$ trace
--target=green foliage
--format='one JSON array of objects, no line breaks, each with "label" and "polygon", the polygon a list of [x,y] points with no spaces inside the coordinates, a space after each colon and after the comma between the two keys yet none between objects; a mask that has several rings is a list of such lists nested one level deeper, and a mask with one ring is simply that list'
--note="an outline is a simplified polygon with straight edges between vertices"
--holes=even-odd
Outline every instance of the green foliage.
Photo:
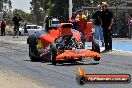
[{"label": "green foliage", "polygon": [[15,14],[18,13],[19,13],[22,19],[22,23],[27,22],[27,23],[31,23],[31,14],[27,13],[20,9],[16,9],[12,11],[11,10],[7,11],[5,17],[5,21],[8,23],[6,24],[13,25],[12,19]]},{"label": "green foliage", "polygon": [[19,13],[22,19],[22,22],[30,22],[31,21],[31,17],[29,13],[27,13],[20,9],[16,9],[14,10],[13,11],[13,15],[17,13]]},{"label": "green foliage", "polygon": [[[29,3],[31,4],[32,15],[34,15],[37,22],[35,23],[39,24],[42,20],[43,22],[43,18],[47,15],[58,16],[63,16],[68,17],[68,16],[69,0],[33,0]],[[73,0],[73,9],[77,9],[82,7],[83,6],[90,6],[93,5],[91,4],[96,5],[104,1],[108,2],[108,3],[112,4],[123,1],[124,0]]]},{"label": "green foliage", "polygon": [[[6,10],[11,9],[12,8],[12,4],[11,0],[0,0],[0,11],[3,11],[5,7],[4,6],[3,4],[5,4],[9,7],[6,7]],[[9,9],[7,9],[7,8],[8,8]]]},{"label": "green foliage", "polygon": [[55,0],[54,3],[55,4],[53,9],[51,13],[52,13],[53,16],[64,16],[68,15],[68,7],[69,5],[68,0]]},{"label": "green foliage", "polygon": [[50,14],[52,9],[53,9],[54,5],[54,2],[53,4],[51,0],[33,0],[29,3],[31,4],[31,9],[32,15],[34,18],[34,23],[39,24],[41,24],[42,23],[45,16]]}]

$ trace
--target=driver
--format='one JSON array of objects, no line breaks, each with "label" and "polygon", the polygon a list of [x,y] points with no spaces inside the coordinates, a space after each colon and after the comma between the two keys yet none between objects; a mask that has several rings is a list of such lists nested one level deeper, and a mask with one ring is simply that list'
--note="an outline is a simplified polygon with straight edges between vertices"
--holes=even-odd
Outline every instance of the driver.
[{"label": "driver", "polygon": [[69,36],[73,36],[72,30],[71,30],[73,26],[72,22],[71,24],[67,23],[69,24],[64,23],[67,25],[63,25],[63,23],[60,24],[64,26],[60,27],[62,28],[58,28],[59,32],[59,33],[61,37],[67,36],[71,35]]}]

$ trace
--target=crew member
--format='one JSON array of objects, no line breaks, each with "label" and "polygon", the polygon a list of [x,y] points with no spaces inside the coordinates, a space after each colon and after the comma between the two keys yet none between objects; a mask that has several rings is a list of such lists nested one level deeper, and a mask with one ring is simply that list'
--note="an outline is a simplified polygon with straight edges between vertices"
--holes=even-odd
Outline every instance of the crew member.
[{"label": "crew member", "polygon": [[94,33],[94,38],[98,40],[100,39],[102,43],[102,46],[104,46],[104,39],[103,34],[103,30],[101,26],[102,21],[101,18],[101,6],[99,4],[97,7],[97,11],[94,13],[92,17],[94,21],[93,20],[95,32]]},{"label": "crew member", "polygon": [[102,2],[102,13],[101,14],[102,24],[104,36],[105,47],[105,51],[108,52],[108,51],[112,51],[112,26],[114,18],[113,20],[114,17],[113,14],[108,8],[108,4],[106,2]]}]

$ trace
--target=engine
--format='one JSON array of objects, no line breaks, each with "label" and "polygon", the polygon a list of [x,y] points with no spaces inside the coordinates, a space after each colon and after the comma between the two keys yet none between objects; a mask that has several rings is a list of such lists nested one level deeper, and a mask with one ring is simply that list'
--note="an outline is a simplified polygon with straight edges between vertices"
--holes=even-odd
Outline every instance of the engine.
[{"label": "engine", "polygon": [[56,46],[57,49],[64,50],[70,50],[78,48],[78,43],[75,38],[74,38],[71,36],[63,36],[65,37],[60,37],[55,40]]}]

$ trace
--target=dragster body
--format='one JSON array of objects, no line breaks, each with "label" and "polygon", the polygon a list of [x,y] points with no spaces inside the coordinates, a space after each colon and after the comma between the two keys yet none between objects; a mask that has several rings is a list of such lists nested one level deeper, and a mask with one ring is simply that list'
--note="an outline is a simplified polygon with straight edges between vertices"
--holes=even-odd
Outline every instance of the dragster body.
[{"label": "dragster body", "polygon": [[[83,58],[90,57],[94,58],[95,61],[99,61],[100,59],[100,50],[99,46],[95,40],[93,39],[92,49],[91,50],[85,49],[85,46],[84,35],[83,35],[78,31],[71,28],[73,27],[72,23],[61,23],[57,29],[48,30],[50,31],[48,32],[44,31],[40,32],[36,32],[35,34],[29,36],[27,40],[27,42],[29,45],[29,56],[31,60],[36,60],[41,59],[47,61],[51,61],[52,63],[52,64],[56,65],[56,63],[63,62],[68,62],[72,63],[76,61],[81,61]],[[89,35],[85,35],[88,41],[90,37]]]}]

